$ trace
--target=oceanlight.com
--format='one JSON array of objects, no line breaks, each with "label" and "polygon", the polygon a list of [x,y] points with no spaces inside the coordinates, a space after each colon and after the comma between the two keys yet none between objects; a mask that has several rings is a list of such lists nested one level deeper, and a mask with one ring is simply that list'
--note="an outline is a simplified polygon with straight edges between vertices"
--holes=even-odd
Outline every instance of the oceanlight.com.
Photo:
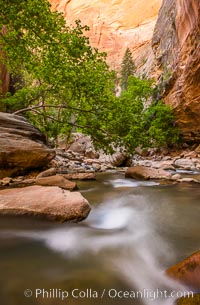
[{"label": "oceanlight.com", "polygon": [[111,289],[104,289],[100,291],[97,291],[90,288],[83,290],[77,288],[70,290],[65,290],[57,288],[48,289],[40,288],[33,289],[35,290],[27,289],[24,292],[24,296],[27,298],[34,297],[37,299],[41,298],[44,299],[59,299],[63,301],[69,298],[80,299],[95,299],[100,298],[102,299],[106,297],[112,299],[148,299],[152,301],[159,299],[164,299],[171,298],[175,299],[183,297],[189,297],[193,298],[193,291],[170,291],[157,289],[155,290],[146,289],[140,290],[118,290],[113,288]]}]

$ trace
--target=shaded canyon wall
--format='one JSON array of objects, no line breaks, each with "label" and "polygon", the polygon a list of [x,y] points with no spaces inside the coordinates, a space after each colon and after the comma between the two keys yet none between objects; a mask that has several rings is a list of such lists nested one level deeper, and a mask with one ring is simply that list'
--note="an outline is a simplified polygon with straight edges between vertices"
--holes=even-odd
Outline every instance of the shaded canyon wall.
[{"label": "shaded canyon wall", "polygon": [[161,94],[164,98],[165,103],[169,104],[174,108],[177,118],[178,124],[183,134],[185,141],[200,143],[200,1],[194,0],[164,0],[161,8],[155,29],[152,42],[152,46],[155,56],[155,65],[159,80],[161,90]]}]

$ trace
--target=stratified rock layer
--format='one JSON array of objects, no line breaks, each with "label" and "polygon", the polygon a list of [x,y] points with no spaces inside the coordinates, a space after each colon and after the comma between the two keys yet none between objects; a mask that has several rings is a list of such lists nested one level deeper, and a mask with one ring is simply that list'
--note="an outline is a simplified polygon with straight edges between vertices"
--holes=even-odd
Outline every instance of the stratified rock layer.
[{"label": "stratified rock layer", "polygon": [[33,186],[23,188],[7,189],[0,191],[0,215],[30,216],[40,217],[52,220],[61,221],[80,221],[87,217],[90,211],[90,206],[87,200],[78,192],[72,192],[55,187]]},{"label": "stratified rock layer", "polygon": [[43,167],[45,166],[54,158],[55,154],[54,150],[48,148],[45,144],[45,138],[39,130],[30,124],[27,120],[22,117],[10,114],[4,113],[0,113],[0,178],[23,172],[24,170]]},{"label": "stratified rock layer", "polygon": [[185,140],[189,142],[200,142],[200,55],[200,2],[195,0],[164,0],[160,12],[155,29],[152,44],[155,56],[156,55],[157,71],[160,75],[160,79],[161,95],[163,96],[166,103],[171,105],[174,109],[177,117],[177,122],[183,134]]}]

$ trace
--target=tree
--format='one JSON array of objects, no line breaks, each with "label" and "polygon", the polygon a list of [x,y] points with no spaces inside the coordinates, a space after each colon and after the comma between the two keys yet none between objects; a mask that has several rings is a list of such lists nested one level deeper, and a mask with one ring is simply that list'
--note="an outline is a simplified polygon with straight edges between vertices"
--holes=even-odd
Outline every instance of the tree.
[{"label": "tree", "polygon": [[114,110],[112,114],[111,124],[110,128],[115,132],[115,138],[118,145],[124,147],[131,153],[140,145],[144,147],[152,147],[167,146],[179,142],[179,132],[175,125],[175,117],[171,108],[160,101],[157,103],[153,102],[148,106],[153,93],[152,82],[148,80],[142,80],[131,75],[128,80],[128,89],[122,92],[121,98],[116,98],[115,103]]},{"label": "tree", "polygon": [[129,48],[127,48],[124,55],[122,62],[121,69],[121,84],[122,90],[127,90],[128,86],[128,77],[134,74],[135,70],[135,66],[134,62],[132,58],[132,54]]},{"label": "tree", "polygon": [[90,29],[86,26],[82,26],[78,19],[73,27],[67,27],[63,15],[57,12],[51,12],[50,5],[47,0],[0,0],[0,27],[7,29],[0,36],[0,45],[4,56],[0,56],[0,64],[4,64],[16,81],[13,90],[0,100],[5,104],[10,112],[28,117],[30,121],[39,127],[47,136],[56,138],[61,132],[69,136],[74,128],[91,136],[96,147],[103,147],[111,150],[114,145],[125,146],[130,153],[140,144],[146,145],[150,144],[157,145],[159,141],[157,130],[163,135],[163,140],[167,137],[165,127],[161,128],[163,118],[159,121],[158,114],[163,112],[157,109],[153,115],[156,119],[155,123],[148,126],[149,116],[144,105],[152,93],[151,85],[149,81],[139,79],[133,76],[134,66],[129,48],[127,49],[122,66],[122,80],[125,88],[120,98],[114,97],[114,80],[115,76],[106,63],[106,55],[91,47],[88,38],[83,34]]},{"label": "tree", "polygon": [[9,94],[1,102],[7,105],[10,111],[19,114],[25,114],[30,120],[41,128],[47,135],[56,137],[58,134],[64,132],[69,135],[74,125],[78,129],[84,129],[86,133],[90,133],[97,142],[103,142],[105,131],[101,129],[102,121],[106,120],[105,112],[108,107],[109,109],[112,98],[113,82],[114,73],[110,71],[105,59],[105,54],[100,52],[90,46],[88,38],[83,34],[90,29],[86,26],[82,26],[79,20],[76,22],[74,27],[68,27],[65,23],[63,16],[57,12],[51,12],[48,0],[0,0],[0,27],[6,27],[6,34],[0,36],[0,45],[7,57],[1,57],[0,60],[7,68],[13,77],[20,75],[23,79],[24,84],[22,88],[17,83],[15,95]]},{"label": "tree", "polygon": [[165,105],[162,101],[157,101],[159,102],[153,103],[146,109],[146,110],[144,114],[145,128],[148,136],[151,140],[151,145],[154,146],[169,146],[174,144],[180,141],[180,133],[177,127],[176,128],[175,117],[172,109],[169,105]]},{"label": "tree", "polygon": [[151,82],[146,80],[142,80],[134,76],[130,76],[128,80],[128,89],[123,91],[120,98],[116,98],[115,105],[115,113],[113,119],[112,125],[114,126],[113,128],[118,136],[119,144],[120,146],[124,146],[129,152],[133,151],[137,146],[145,144],[146,136],[144,130],[144,121],[143,117],[144,105],[152,93]]}]

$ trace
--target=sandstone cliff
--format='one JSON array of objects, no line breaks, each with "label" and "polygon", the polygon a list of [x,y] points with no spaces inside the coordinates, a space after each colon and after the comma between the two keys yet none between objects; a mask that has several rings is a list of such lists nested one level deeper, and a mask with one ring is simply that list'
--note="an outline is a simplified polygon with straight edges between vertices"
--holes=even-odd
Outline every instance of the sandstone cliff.
[{"label": "sandstone cliff", "polygon": [[179,125],[186,141],[193,142],[200,142],[200,55],[200,2],[195,0],[164,0],[158,18],[152,42],[152,45],[156,60],[156,69],[159,76],[159,81],[161,89],[161,93],[166,103],[172,105],[176,113],[178,125]]},{"label": "sandstone cliff", "polygon": [[118,69],[120,66],[122,58],[127,47],[129,47],[133,52],[134,59],[135,57],[136,59],[141,50],[144,54],[143,63],[146,60],[144,46],[148,45],[151,40],[158,12],[162,2],[162,0],[136,0],[132,1],[128,0],[116,0],[108,1],[90,0],[86,1],[82,0],[50,0],[53,9],[63,12],[66,20],[68,24],[72,24],[76,19],[80,19],[83,24],[87,24],[90,28],[89,36],[91,44],[99,49],[108,53],[108,62],[114,69]]}]

